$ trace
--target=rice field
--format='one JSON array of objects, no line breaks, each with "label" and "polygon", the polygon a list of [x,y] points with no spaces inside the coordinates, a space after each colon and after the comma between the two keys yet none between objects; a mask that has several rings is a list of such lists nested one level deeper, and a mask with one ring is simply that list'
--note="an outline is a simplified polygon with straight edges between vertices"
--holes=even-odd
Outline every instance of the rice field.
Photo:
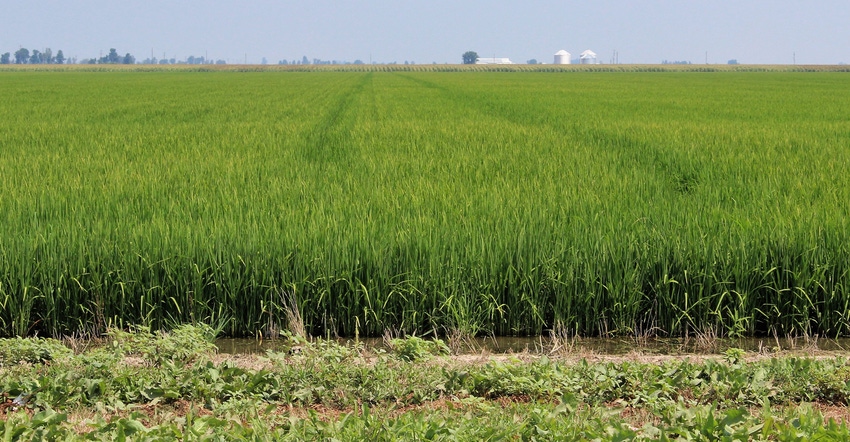
[{"label": "rice field", "polygon": [[555,328],[582,335],[800,335],[843,336],[850,334],[850,177],[849,83],[844,72],[601,72],[597,71],[473,72],[374,71],[164,72],[0,71],[0,332],[4,335],[100,333],[110,326],[144,325],[156,329],[188,322],[213,324],[231,335],[274,334],[300,316],[307,331],[319,335],[378,335],[384,332],[537,335]]}]

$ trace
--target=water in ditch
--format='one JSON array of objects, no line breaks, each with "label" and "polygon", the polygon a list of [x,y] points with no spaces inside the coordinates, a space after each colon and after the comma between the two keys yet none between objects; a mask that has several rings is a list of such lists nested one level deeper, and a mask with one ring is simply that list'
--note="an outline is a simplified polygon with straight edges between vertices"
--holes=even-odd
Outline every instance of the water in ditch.
[{"label": "water in ditch", "polygon": [[[681,355],[694,354],[720,354],[730,348],[740,348],[749,352],[770,352],[796,350],[850,351],[850,338],[831,339],[817,338],[751,338],[729,339],[672,339],[596,338],[552,339],[547,337],[487,337],[474,339],[471,346],[467,344],[468,352],[511,353],[527,352],[536,353],[548,353],[554,350],[561,351],[581,352],[607,355],[621,355],[636,351],[647,354]],[[286,341],[281,339],[263,340],[244,338],[226,338],[215,341],[220,353],[227,354],[259,354],[268,351],[287,350]],[[374,349],[386,348],[387,344],[382,338],[367,338],[358,340],[367,348]],[[354,343],[353,339],[335,339],[341,344]]]}]

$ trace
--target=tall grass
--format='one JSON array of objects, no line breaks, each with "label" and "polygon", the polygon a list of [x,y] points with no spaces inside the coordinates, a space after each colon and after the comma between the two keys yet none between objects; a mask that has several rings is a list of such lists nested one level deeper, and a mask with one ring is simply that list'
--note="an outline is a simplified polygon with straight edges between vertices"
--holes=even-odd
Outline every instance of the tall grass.
[{"label": "tall grass", "polygon": [[107,327],[140,324],[156,328],[179,322],[226,323],[230,335],[252,335],[280,330],[295,304],[308,332],[378,335],[388,328],[417,333],[461,329],[469,333],[538,334],[557,325],[585,335],[654,333],[680,335],[715,330],[722,334],[848,334],[850,248],[848,225],[850,134],[841,112],[850,95],[844,73],[572,73],[563,76],[532,73],[313,72],[172,72],[3,72],[0,93],[8,105],[0,107],[0,324],[3,334],[101,332]]}]

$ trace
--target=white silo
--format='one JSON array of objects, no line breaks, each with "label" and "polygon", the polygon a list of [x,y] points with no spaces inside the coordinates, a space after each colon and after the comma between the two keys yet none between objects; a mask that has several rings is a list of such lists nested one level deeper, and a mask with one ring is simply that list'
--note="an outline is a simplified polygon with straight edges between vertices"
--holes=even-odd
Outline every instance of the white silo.
[{"label": "white silo", "polygon": [[560,50],[554,54],[554,64],[570,64],[571,60],[571,54],[568,52],[564,50]]},{"label": "white silo", "polygon": [[581,64],[597,64],[597,54],[592,51],[588,49],[588,50],[585,51],[581,53],[580,60]]}]

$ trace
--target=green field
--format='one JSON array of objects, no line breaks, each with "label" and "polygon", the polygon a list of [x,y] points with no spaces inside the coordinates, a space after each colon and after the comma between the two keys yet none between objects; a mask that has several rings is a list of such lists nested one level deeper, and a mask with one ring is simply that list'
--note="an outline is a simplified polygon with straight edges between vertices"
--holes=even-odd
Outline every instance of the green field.
[{"label": "green field", "polygon": [[540,334],[553,327],[585,335],[639,334],[798,335],[850,335],[850,148],[850,82],[843,72],[224,72],[174,72],[0,72],[0,330],[3,335],[101,333],[107,326],[146,325],[156,328],[187,322],[215,323],[233,335],[252,335],[287,327],[287,309],[296,304],[308,331],[316,334],[375,335],[384,331]]}]

